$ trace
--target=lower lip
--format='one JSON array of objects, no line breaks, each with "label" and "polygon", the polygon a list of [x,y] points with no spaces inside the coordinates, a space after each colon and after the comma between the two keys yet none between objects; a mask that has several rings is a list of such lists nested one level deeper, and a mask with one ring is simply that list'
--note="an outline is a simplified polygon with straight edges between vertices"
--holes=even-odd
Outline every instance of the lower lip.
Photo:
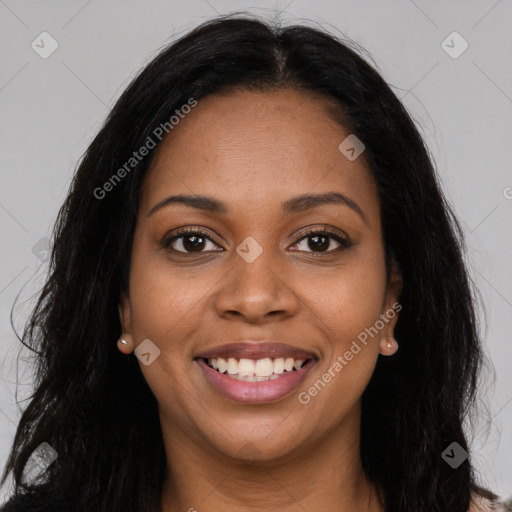
[{"label": "lower lip", "polygon": [[222,374],[209,366],[203,359],[196,359],[197,364],[201,369],[205,377],[212,386],[218,391],[229,398],[240,403],[251,404],[270,403],[283,398],[296,389],[305,378],[311,368],[315,365],[316,361],[313,359],[308,360],[300,369],[286,374],[282,374],[279,378],[273,380],[257,382],[246,382],[234,380],[226,375]]}]

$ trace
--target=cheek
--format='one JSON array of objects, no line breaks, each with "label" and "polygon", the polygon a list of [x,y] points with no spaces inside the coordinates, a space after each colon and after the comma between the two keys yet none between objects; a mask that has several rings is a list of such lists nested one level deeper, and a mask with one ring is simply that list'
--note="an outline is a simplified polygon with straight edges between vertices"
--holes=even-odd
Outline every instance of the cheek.
[{"label": "cheek", "polygon": [[336,278],[323,282],[310,296],[310,305],[327,339],[325,357],[318,375],[318,379],[302,390],[301,404],[307,403],[317,412],[311,418],[321,417],[325,427],[337,424],[340,418],[346,416],[359,400],[372,376],[378,358],[380,334],[370,330],[378,320],[381,313],[385,289],[385,271],[377,259],[365,261],[359,258],[359,263],[347,267],[339,272]]},{"label": "cheek", "polygon": [[129,288],[131,331],[136,347],[145,339],[151,340],[160,350],[158,357],[148,366],[139,361],[140,370],[157,401],[164,411],[169,411],[179,417],[179,409],[184,410],[186,405],[183,401],[183,384],[187,378],[184,361],[187,357],[187,336],[183,334],[191,323],[188,312],[194,311],[193,307],[197,302],[198,286],[181,286],[178,272],[172,269],[159,250],[144,245],[144,238],[136,231],[131,258]]},{"label": "cheek", "polygon": [[165,410],[178,415],[186,406],[183,395],[183,384],[187,378],[187,366],[191,361],[190,333],[197,329],[199,305],[202,295],[200,286],[184,283],[178,272],[170,270],[170,266],[163,268],[165,264],[148,258],[142,253],[133,255],[130,279],[130,301],[132,312],[132,328],[136,346],[145,339],[150,339],[160,350],[160,354],[150,366],[139,364],[144,377],[156,398]]},{"label": "cheek", "polygon": [[[172,267],[160,254],[157,256],[145,251],[133,251],[130,275],[130,301],[132,312],[132,327],[136,345],[144,339],[148,338],[161,349],[160,362],[164,361],[173,367],[177,367],[177,363],[187,357],[187,348],[190,332],[197,328],[203,302],[207,299],[204,292],[211,286],[203,279],[199,284],[198,279],[187,278],[187,272]],[[175,354],[180,354],[178,359]]]},{"label": "cheek", "polygon": [[[325,334],[329,337],[334,354],[339,354],[348,350],[354,340],[377,322],[381,313],[385,294],[385,267],[377,247],[375,252],[367,251],[354,254],[348,263],[324,279],[317,281],[315,286],[309,286],[310,292],[308,302],[311,309],[326,329]],[[374,341],[373,345],[379,344]],[[377,340],[378,336],[373,339]]]}]

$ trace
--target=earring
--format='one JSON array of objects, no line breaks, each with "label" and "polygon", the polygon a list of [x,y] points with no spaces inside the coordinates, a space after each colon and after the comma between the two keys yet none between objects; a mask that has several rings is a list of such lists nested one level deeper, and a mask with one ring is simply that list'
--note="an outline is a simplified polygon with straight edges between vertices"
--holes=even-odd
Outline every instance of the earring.
[{"label": "earring", "polygon": [[386,344],[386,352],[382,354],[385,355],[390,356],[394,354],[395,354],[399,347],[398,343],[394,338],[393,340],[389,340]]},{"label": "earring", "polygon": [[119,351],[123,353],[124,354],[130,354],[134,349],[133,344],[129,341],[128,341],[124,338],[120,337],[117,343]]}]

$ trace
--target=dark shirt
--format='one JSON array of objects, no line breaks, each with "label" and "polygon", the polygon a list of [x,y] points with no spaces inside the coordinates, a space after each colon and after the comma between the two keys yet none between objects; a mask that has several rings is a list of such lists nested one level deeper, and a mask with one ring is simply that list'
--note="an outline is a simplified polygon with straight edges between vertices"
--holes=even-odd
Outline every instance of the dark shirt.
[{"label": "dark shirt", "polygon": [[0,507],[0,512],[74,512],[72,508],[61,496],[41,494],[36,495],[30,494],[23,495],[19,494],[11,497],[9,501]]}]

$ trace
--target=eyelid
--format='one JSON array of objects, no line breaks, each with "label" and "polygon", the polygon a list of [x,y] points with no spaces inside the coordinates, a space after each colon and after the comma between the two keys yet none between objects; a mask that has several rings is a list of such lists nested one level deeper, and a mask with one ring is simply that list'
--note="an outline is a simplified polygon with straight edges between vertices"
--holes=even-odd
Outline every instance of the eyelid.
[{"label": "eyelid", "polygon": [[[184,237],[186,235],[201,235],[206,238],[220,247],[224,249],[217,236],[212,234],[207,228],[201,227],[182,227],[172,231],[170,234],[166,234],[162,239],[161,244],[164,248],[168,248],[171,243],[177,239]],[[186,254],[180,251],[174,251],[179,253]]]},{"label": "eyelid", "polygon": [[[311,226],[300,232],[293,235],[295,241],[290,245],[295,245],[299,243],[310,236],[317,234],[325,234],[341,245],[338,248],[323,252],[307,251],[293,251],[296,252],[304,252],[318,255],[335,253],[335,252],[352,247],[356,245],[345,233],[328,225],[322,225],[320,226]],[[176,240],[182,238],[186,235],[197,235],[202,236],[218,246],[223,250],[225,250],[216,235],[212,235],[208,229],[203,227],[182,227],[173,231],[171,235],[166,234],[163,238],[161,244],[165,249],[169,249],[170,244]],[[173,252],[179,254],[194,254],[175,250]],[[212,252],[212,251],[203,251],[195,254],[205,254]]]},{"label": "eyelid", "polygon": [[344,233],[337,229],[332,228],[328,225],[323,225],[320,227],[308,227],[306,231],[302,231],[300,234],[295,236],[300,236],[295,243],[297,243],[310,236],[314,234],[326,234],[336,240],[340,243],[348,245],[356,245],[351,243],[350,238]]}]

